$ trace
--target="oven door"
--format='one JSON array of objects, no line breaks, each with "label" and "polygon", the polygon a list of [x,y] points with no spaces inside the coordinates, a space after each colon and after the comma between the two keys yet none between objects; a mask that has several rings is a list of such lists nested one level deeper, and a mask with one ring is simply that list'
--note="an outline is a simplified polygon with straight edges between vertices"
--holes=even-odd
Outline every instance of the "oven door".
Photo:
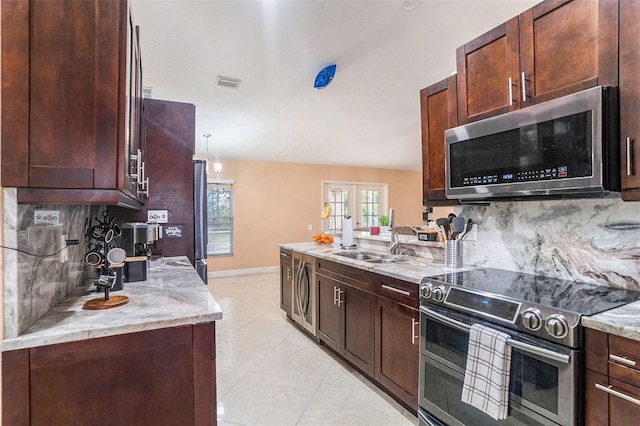
[{"label": "oven door", "polygon": [[[419,405],[434,416],[450,425],[579,425],[578,397],[581,393],[580,388],[578,351],[555,345],[509,329],[459,313],[437,307],[421,306],[421,340],[419,398]],[[475,408],[461,401],[462,389],[466,364],[470,325],[479,323],[507,333],[511,336],[512,352],[509,403],[509,413],[507,419],[499,422]]]}]

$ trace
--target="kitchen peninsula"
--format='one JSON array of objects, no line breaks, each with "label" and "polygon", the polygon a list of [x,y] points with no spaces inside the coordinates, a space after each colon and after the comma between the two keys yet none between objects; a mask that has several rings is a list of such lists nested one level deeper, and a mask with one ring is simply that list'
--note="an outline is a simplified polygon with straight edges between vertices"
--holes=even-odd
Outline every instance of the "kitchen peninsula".
[{"label": "kitchen peninsula", "polygon": [[125,283],[124,289],[118,293],[129,297],[129,303],[118,308],[94,311],[82,309],[84,302],[97,297],[93,286],[78,288],[19,336],[3,341],[3,418],[9,425],[118,424],[138,425],[157,424],[187,424],[208,425],[215,424],[215,321],[222,319],[222,312],[217,302],[213,299],[186,257],[159,258],[152,262],[147,281]]}]

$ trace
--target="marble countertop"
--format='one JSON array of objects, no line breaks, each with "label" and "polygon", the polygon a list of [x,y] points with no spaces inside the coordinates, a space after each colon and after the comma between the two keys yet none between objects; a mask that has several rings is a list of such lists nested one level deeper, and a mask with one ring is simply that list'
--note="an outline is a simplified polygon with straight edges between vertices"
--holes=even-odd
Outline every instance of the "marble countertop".
[{"label": "marble countertop", "polygon": [[[412,257],[410,261],[382,264],[369,263],[339,256],[333,253],[341,251],[339,244],[319,245],[312,243],[286,243],[278,246],[318,257],[388,276],[419,284],[424,276],[434,275],[448,272],[452,270],[444,267],[442,261],[416,257]],[[627,338],[640,341],[640,300],[633,303],[598,314],[591,316],[583,316],[581,322],[583,326]],[[473,265],[457,269],[455,271],[474,269]],[[361,250],[376,251],[367,247]]]},{"label": "marble countertop", "polygon": [[640,300],[632,303],[591,316],[583,317],[581,322],[583,326],[630,339],[640,341]]},{"label": "marble countertop", "polygon": [[[392,263],[370,263],[340,256],[334,253],[342,251],[338,244],[320,245],[313,243],[306,242],[304,243],[291,243],[279,244],[280,247],[290,249],[317,257],[329,260],[387,276],[418,284],[420,283],[423,277],[445,273],[453,270],[458,271],[473,269],[473,267],[466,267],[453,269],[449,268],[445,268],[443,262],[437,260],[417,257],[405,256],[401,256],[403,261]],[[365,248],[361,249],[365,251],[376,251],[375,249]]]},{"label": "marble countertop", "polygon": [[129,297],[129,304],[115,308],[103,310],[83,310],[83,304],[88,300],[103,296],[103,293],[96,293],[94,286],[78,288],[50,310],[22,334],[15,338],[3,340],[2,350],[6,351],[129,333],[208,322],[222,319],[222,310],[210,293],[186,257],[170,257],[153,260],[149,269],[147,281],[124,283],[123,291],[111,292],[112,296],[121,295]]}]

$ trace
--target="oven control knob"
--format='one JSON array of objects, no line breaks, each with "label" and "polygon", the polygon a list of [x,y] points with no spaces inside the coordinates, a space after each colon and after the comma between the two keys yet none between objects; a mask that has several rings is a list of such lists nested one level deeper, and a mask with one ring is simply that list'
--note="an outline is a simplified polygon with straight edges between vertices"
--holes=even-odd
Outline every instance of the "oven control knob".
[{"label": "oven control knob", "polygon": [[568,324],[564,316],[557,314],[555,314],[548,317],[545,322],[545,328],[548,334],[553,337],[558,338],[564,338],[568,334],[569,328]]},{"label": "oven control knob", "polygon": [[525,328],[530,330],[535,331],[539,330],[542,326],[543,321],[541,313],[538,309],[534,308],[527,308],[522,314],[522,322]]},{"label": "oven control knob", "polygon": [[439,302],[443,302],[445,298],[445,288],[442,286],[438,286],[432,289],[432,296],[435,301]]},{"label": "oven control knob", "polygon": [[433,289],[433,285],[430,283],[428,283],[421,286],[421,296],[428,299],[429,298],[431,297]]}]

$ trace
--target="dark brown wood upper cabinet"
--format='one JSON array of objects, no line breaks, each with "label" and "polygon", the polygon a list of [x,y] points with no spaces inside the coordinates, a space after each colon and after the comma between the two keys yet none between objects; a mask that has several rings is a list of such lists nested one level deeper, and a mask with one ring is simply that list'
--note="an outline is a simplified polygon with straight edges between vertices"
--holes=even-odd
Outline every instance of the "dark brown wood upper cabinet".
[{"label": "dark brown wood upper cabinet", "polygon": [[422,143],[423,185],[423,200],[425,205],[435,205],[456,204],[457,200],[450,200],[445,197],[445,152],[444,133],[446,129],[457,126],[458,122],[457,118],[456,75],[451,76],[420,91]]},{"label": "dark brown wood upper cabinet", "polygon": [[539,4],[461,47],[457,51],[458,89],[458,120],[462,124],[486,118],[600,85],[618,86],[618,0],[548,0]]},{"label": "dark brown wood upper cabinet", "polygon": [[621,177],[622,199],[628,201],[640,201],[640,24],[640,1],[622,0],[620,4],[620,44],[619,49],[620,71],[619,91],[620,107],[621,164]]},{"label": "dark brown wood upper cabinet", "polygon": [[462,124],[501,114],[510,111],[519,107],[517,96],[519,85],[518,79],[519,71],[519,25],[518,18],[516,17],[458,48],[456,53],[457,59],[457,72],[458,122]]},{"label": "dark brown wood upper cabinet", "polygon": [[521,84],[520,99],[523,106],[539,103],[600,85],[618,86],[618,0],[552,0],[547,0],[520,14],[520,76],[516,76]]},{"label": "dark brown wood upper cabinet", "polygon": [[[18,187],[18,202],[27,203],[119,204],[139,208],[143,199],[135,172],[130,169],[132,159],[125,153],[125,146],[140,146],[141,94],[142,89],[139,48],[135,29],[130,20],[130,11],[126,1],[48,1],[16,0],[2,5],[2,187]],[[129,117],[126,108],[130,99],[133,110]]]}]

